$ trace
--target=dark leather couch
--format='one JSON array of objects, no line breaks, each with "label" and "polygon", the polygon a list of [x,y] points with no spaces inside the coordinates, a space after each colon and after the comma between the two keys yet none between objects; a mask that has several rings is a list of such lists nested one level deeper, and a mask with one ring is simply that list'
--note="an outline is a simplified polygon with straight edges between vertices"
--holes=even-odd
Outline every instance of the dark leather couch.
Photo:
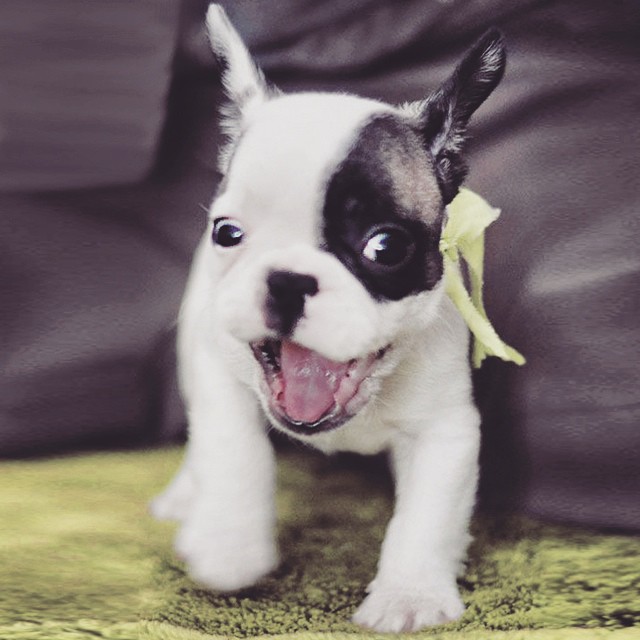
[{"label": "dark leather couch", "polygon": [[[484,415],[483,500],[487,506],[505,506],[552,518],[613,528],[640,528],[640,185],[640,82],[640,12],[635,1],[452,0],[448,2],[359,0],[316,3],[309,0],[223,2],[270,78],[286,90],[340,89],[394,101],[420,99],[449,72],[462,51],[490,24],[503,28],[510,51],[506,78],[473,122],[468,184],[504,210],[502,218],[488,234],[486,307],[500,333],[529,357],[526,368],[489,361],[477,375],[477,396]],[[173,339],[175,317],[191,252],[204,225],[200,204],[207,203],[216,185],[215,152],[219,139],[214,113],[220,97],[215,68],[200,26],[206,3],[194,0],[141,0],[134,3],[93,3],[91,12],[81,11],[79,0],[6,0],[0,7],[0,334],[0,455],[15,456],[93,446],[169,441],[179,436],[184,422],[175,390]]]}]

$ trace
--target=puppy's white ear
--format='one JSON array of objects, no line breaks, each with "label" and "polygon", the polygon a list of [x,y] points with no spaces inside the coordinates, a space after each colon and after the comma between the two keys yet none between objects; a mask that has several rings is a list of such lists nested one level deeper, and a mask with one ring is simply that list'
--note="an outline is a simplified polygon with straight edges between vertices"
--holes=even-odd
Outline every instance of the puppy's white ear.
[{"label": "puppy's white ear", "polygon": [[497,86],[502,78],[506,64],[506,52],[502,35],[498,29],[491,29],[468,51],[453,73],[438,90],[433,93],[425,100],[405,105],[401,108],[414,120],[416,120],[426,146],[434,160],[436,174],[446,205],[450,202],[456,194],[467,173],[467,167],[462,157],[462,149],[469,120],[472,115]]},{"label": "puppy's white ear", "polygon": [[252,110],[264,102],[275,90],[268,88],[262,72],[256,65],[242,39],[229,20],[223,8],[216,4],[210,4],[206,16],[206,24],[211,46],[220,66],[222,80],[229,102],[222,110],[223,119],[221,123],[223,130],[230,138],[230,144],[221,152],[220,169],[225,173],[228,163],[228,157],[235,141],[239,136]]}]

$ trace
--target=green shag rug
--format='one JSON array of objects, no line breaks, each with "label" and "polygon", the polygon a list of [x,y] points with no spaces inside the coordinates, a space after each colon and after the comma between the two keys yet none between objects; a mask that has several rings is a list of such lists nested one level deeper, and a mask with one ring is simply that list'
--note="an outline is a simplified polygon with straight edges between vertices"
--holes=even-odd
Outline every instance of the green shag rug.
[{"label": "green shag rug", "polygon": [[[161,490],[179,464],[180,450],[163,450],[91,454],[40,460],[0,462],[0,640],[68,640],[100,638],[115,640],[204,640],[213,638],[262,637],[302,640],[357,640],[389,637],[366,633],[348,622],[374,572],[380,544],[392,504],[388,482],[379,465],[321,457],[301,449],[281,453],[278,500],[282,567],[256,587],[231,596],[217,595],[197,587],[186,577],[171,548],[174,526],[155,522],[146,513],[146,502]],[[637,538],[545,524],[519,517],[484,517],[476,518],[469,567],[461,586],[467,610],[461,621],[410,636],[446,640],[623,640],[640,638],[640,542]]]}]

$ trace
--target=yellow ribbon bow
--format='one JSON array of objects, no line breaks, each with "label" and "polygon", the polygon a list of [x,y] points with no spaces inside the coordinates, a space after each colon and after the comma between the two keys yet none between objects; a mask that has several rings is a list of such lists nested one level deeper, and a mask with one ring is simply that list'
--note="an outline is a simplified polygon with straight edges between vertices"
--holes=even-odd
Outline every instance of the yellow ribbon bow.
[{"label": "yellow ribbon bow", "polygon": [[[444,259],[444,271],[446,291],[475,337],[472,360],[474,368],[479,368],[485,357],[493,355],[522,366],[526,359],[517,351],[503,342],[488,319],[482,298],[484,250],[484,233],[486,228],[499,217],[501,210],[491,207],[482,197],[464,187],[448,206],[448,217],[440,242],[440,250]],[[466,262],[470,283],[471,293],[467,292],[459,260],[460,256]]]}]

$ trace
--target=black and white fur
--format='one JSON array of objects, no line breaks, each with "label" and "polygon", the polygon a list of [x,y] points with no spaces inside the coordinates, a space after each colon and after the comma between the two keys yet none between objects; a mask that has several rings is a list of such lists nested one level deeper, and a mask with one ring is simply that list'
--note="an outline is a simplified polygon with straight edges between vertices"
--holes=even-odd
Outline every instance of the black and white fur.
[{"label": "black and white fur", "polygon": [[[284,95],[268,86],[221,8],[212,4],[206,17],[212,45],[222,64],[224,84],[230,101],[223,123],[231,141],[219,158],[224,178],[211,206],[209,226],[196,253],[179,320],[179,373],[189,421],[189,442],[184,464],[170,486],[152,505],[157,517],[181,520],[175,547],[195,580],[213,589],[236,590],[253,584],[279,564],[274,537],[274,457],[264,417],[275,427],[325,452],[346,451],[370,454],[389,450],[396,482],[396,506],[382,548],[378,571],[353,619],[361,625],[383,632],[409,631],[459,618],[464,609],[456,584],[470,538],[468,532],[478,476],[479,418],[471,394],[467,327],[444,292],[442,259],[437,248],[448,205],[467,172],[461,154],[468,119],[500,81],[506,61],[500,33],[491,30],[470,50],[447,82],[425,100],[399,107],[350,95],[314,93]],[[334,407],[310,421],[290,418],[287,402],[281,403],[283,377],[277,357],[284,344],[294,356],[316,358],[338,376]],[[294,370],[295,386],[316,375]],[[313,414],[302,402],[302,415]]]}]

